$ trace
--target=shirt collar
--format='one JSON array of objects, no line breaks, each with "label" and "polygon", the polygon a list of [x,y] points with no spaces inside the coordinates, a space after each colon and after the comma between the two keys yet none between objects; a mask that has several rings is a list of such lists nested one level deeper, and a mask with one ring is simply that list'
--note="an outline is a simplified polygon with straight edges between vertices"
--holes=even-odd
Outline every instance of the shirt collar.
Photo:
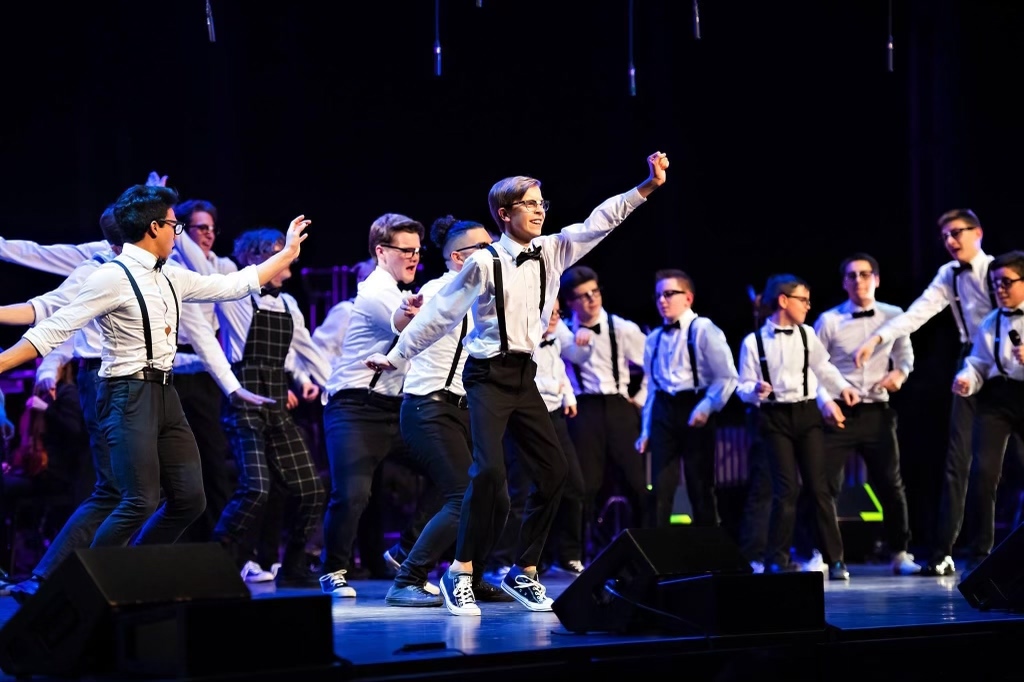
[{"label": "shirt collar", "polygon": [[361,291],[366,286],[371,288],[378,287],[398,287],[398,283],[390,273],[379,265],[361,282],[357,286],[357,291]]},{"label": "shirt collar", "polygon": [[145,250],[130,243],[125,243],[122,248],[122,255],[132,259],[151,270],[155,267],[157,260],[155,255]]},{"label": "shirt collar", "polygon": [[526,245],[521,245],[509,238],[507,234],[503,233],[498,242],[512,257],[514,259],[518,257],[520,253],[528,248],[534,248],[533,243]]}]

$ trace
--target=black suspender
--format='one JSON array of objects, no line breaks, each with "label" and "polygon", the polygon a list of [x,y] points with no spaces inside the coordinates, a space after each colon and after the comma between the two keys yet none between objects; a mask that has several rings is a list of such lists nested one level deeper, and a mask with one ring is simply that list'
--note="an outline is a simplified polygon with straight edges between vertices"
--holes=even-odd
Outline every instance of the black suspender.
[{"label": "black suspender", "polygon": [[508,343],[506,323],[504,308],[503,281],[501,263],[497,252],[493,246],[489,245],[486,248],[491,252],[493,260],[496,314],[498,318],[499,333],[500,341],[500,354],[503,358],[508,352]]},{"label": "black suspender", "polygon": [[963,271],[959,271],[954,268],[952,282],[953,301],[963,332],[968,337],[968,344],[971,340],[968,326],[964,315],[959,292],[958,282],[959,276]]},{"label": "black suspender", "polygon": [[[136,281],[125,264],[117,260],[113,260],[112,262],[121,267],[125,272],[139,304],[143,325],[144,340],[146,346],[147,366],[152,367],[154,359],[152,336],[149,323],[148,308]],[[180,309],[174,288],[169,279],[165,273],[161,273],[167,281],[175,304],[176,313],[175,336],[175,345],[177,345],[178,329],[180,322]]]},{"label": "black suspender", "polygon": [[445,384],[445,390],[449,389],[453,380],[461,355],[463,348],[463,341],[467,334],[468,328],[468,314],[462,321],[461,331],[457,347],[451,367],[450,371]]},{"label": "black suspender", "polygon": [[695,323],[698,317],[694,317],[688,328],[687,337],[687,343],[691,367],[694,391],[697,391],[700,387],[697,362],[696,347],[696,328]]},{"label": "black suspender", "polygon": [[1000,310],[996,308],[996,316],[994,333],[993,352],[995,364],[1000,374],[1005,375],[1007,374],[1002,364],[1000,357],[1000,345],[1001,341],[1000,337],[1001,333],[1001,322],[1002,314]]},{"label": "black suspender", "polygon": [[620,374],[618,350],[617,341],[614,328],[613,317],[610,313],[608,316],[608,327],[611,353],[612,357],[612,368],[613,378],[617,394],[620,390]]},{"label": "black suspender", "polygon": [[[504,294],[501,263],[499,256],[493,245],[486,245],[487,250],[492,254],[494,275],[496,313],[498,318],[500,342],[500,353],[503,357],[509,352],[506,322],[504,307]],[[543,258],[539,258],[540,288],[540,314],[543,314],[546,298],[546,270]]]},{"label": "black suspender", "polygon": [[[809,349],[806,331],[802,325],[797,325],[803,344],[804,352],[803,375],[803,397],[808,399],[809,375]],[[771,385],[772,382],[770,376],[762,335],[764,327],[755,332],[755,339],[757,347],[763,380]],[[770,401],[776,400],[774,391],[766,398]]]},{"label": "black suspender", "polygon": [[[368,388],[370,391],[375,387],[383,373],[384,370],[379,368],[375,371]],[[388,348],[385,352],[385,355],[389,353],[394,348],[400,338],[396,335],[392,340]]]}]

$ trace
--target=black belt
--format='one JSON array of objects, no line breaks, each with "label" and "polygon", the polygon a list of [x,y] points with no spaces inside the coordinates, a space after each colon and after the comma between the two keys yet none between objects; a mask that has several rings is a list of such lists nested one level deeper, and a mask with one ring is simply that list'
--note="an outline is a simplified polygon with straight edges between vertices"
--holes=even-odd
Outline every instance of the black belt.
[{"label": "black belt", "polygon": [[329,402],[337,400],[345,400],[356,401],[382,409],[394,412],[399,412],[402,400],[402,396],[388,396],[376,393],[368,389],[342,389],[332,394],[329,398]]},{"label": "black belt", "polygon": [[458,395],[446,389],[440,389],[440,390],[426,394],[422,396],[412,396],[414,397],[428,399],[432,401],[448,403],[460,409],[469,409],[466,395]]},{"label": "black belt", "polygon": [[179,353],[192,354],[196,354],[196,352],[191,344],[177,344],[177,352]]},{"label": "black belt", "polygon": [[707,390],[705,386],[697,389],[683,389],[673,394],[666,391],[656,390],[656,397],[661,397],[668,400],[680,400],[686,398],[690,398],[694,397],[701,398],[705,395]]},{"label": "black belt", "polygon": [[78,365],[80,370],[85,371],[96,371],[102,366],[102,360],[99,358],[78,358]]},{"label": "black belt", "polygon": [[106,378],[108,381],[131,380],[137,380],[165,385],[173,385],[173,373],[151,368],[145,368],[133,374]]}]

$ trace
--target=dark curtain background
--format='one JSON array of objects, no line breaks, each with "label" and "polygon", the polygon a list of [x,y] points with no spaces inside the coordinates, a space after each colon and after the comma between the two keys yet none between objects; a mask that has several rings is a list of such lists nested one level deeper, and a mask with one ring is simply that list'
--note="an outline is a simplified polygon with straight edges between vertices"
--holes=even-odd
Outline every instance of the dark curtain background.
[{"label": "dark curtain background", "polygon": [[[367,226],[382,212],[403,212],[426,223],[446,213],[487,222],[486,192],[502,176],[525,173],[543,180],[550,230],[583,219],[594,205],[646,178],[645,155],[659,149],[671,154],[670,183],[584,261],[601,274],[607,308],[647,325],[658,322],[650,296],[655,268],[682,267],[697,281],[696,310],[720,323],[735,348],[752,323],[746,286],[760,287],[771,272],[792,271],[811,281],[816,312],[842,301],[837,265],[850,251],[868,250],[882,262],[881,299],[906,306],[946,259],[934,220],[948,207],[971,206],[986,225],[985,247],[994,254],[1020,245],[1020,159],[1024,146],[1018,97],[1024,5],[1013,0],[861,0],[775,2],[724,0],[701,3],[702,40],[694,40],[690,2],[635,0],[631,55],[628,0],[449,0],[438,3],[444,72],[434,76],[435,4],[426,0],[325,5],[319,2],[266,3],[212,0],[217,42],[208,41],[203,1],[149,2],[109,1],[89,3],[20,3],[6,10],[0,53],[5,115],[0,138],[2,237],[76,243],[98,238],[97,216],[122,190],[157,169],[184,198],[207,198],[221,209],[218,253],[227,255],[238,232],[261,224],[282,227],[299,212],[314,219],[301,267],[349,264],[366,257]],[[905,467],[919,537],[927,530],[937,494],[955,341],[951,317],[945,313],[914,335],[919,367],[900,396]],[[4,303],[23,301],[60,283],[59,278],[0,263]],[[894,72],[887,71],[885,48],[891,11],[895,45]],[[424,279],[441,272],[435,252],[426,257]],[[0,330],[0,346],[15,342],[20,330]],[[629,96],[630,56],[636,68],[636,96]],[[301,299],[305,296],[297,276],[288,287]]]}]

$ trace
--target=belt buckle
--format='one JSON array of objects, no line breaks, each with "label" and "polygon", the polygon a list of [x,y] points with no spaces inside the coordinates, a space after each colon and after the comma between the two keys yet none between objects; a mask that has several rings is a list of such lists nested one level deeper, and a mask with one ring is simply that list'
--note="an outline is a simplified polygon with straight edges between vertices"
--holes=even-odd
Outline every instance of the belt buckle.
[{"label": "belt buckle", "polygon": [[457,405],[458,409],[468,409],[468,403],[466,395],[458,396]]}]

